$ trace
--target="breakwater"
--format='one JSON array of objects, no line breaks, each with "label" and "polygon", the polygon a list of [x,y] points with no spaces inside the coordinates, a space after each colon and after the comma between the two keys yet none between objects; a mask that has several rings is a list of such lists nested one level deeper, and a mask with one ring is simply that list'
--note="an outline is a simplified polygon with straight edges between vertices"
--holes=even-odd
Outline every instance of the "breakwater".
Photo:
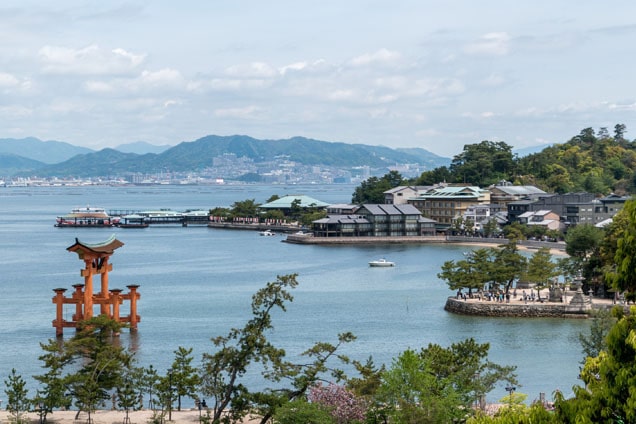
[{"label": "breakwater", "polygon": [[541,303],[539,302],[530,302],[526,303],[518,300],[513,301],[510,303],[503,303],[491,301],[465,300],[449,297],[446,302],[444,309],[449,312],[465,315],[492,317],[510,317],[533,318],[587,318],[594,308],[606,307],[603,305],[592,305],[591,301],[582,299],[576,302],[577,297],[573,296],[573,301],[568,303],[550,302]]}]

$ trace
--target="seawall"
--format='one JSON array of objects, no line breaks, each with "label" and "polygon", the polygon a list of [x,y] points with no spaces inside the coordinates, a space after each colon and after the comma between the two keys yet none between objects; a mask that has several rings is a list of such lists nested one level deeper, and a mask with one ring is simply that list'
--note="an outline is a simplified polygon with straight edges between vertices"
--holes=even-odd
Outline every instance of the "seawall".
[{"label": "seawall", "polygon": [[446,302],[444,310],[457,314],[492,317],[514,317],[537,318],[587,318],[592,308],[591,305],[574,305],[563,303],[556,303],[550,302],[542,303],[536,302],[522,303],[516,299],[513,303],[500,303],[492,301],[476,301],[474,300],[466,301],[453,297],[449,297]]}]

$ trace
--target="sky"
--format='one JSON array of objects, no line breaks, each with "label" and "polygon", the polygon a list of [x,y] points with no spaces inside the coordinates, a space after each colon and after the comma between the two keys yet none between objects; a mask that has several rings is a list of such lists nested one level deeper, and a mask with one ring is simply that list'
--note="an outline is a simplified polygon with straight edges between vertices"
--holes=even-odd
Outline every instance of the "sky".
[{"label": "sky", "polygon": [[488,141],[502,141],[518,149],[566,142],[586,128],[607,128],[612,135],[615,124],[625,124],[630,141],[630,127],[636,130],[636,2],[617,0],[513,0],[389,0],[229,0],[183,1],[3,0],[0,4],[0,138],[34,137],[61,141],[97,150],[137,141],[173,145],[211,135],[246,135],[261,139],[283,139],[299,136],[326,141],[402,147],[419,147],[448,158],[461,153],[465,145]]}]

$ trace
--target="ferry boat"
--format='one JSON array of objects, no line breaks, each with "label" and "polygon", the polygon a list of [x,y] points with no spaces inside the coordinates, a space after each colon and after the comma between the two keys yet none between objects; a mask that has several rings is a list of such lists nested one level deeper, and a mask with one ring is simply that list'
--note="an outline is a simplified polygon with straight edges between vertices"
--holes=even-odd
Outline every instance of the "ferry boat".
[{"label": "ferry boat", "polygon": [[105,209],[96,207],[86,206],[88,207],[80,207],[72,209],[70,213],[66,215],[57,218],[55,226],[58,227],[110,227],[116,225],[117,221],[117,218],[109,216]]},{"label": "ferry boat", "polygon": [[146,221],[146,217],[136,214],[129,214],[122,216],[117,224],[118,227],[123,228],[146,228],[150,225]]}]

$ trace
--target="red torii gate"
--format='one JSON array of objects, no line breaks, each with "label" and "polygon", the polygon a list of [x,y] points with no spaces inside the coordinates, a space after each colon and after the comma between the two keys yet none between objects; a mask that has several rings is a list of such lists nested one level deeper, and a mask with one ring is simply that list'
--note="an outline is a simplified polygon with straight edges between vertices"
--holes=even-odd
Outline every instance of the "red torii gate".
[{"label": "red torii gate", "polygon": [[[94,314],[93,305],[100,305],[100,314],[105,315],[121,323],[129,323],[130,330],[135,332],[140,318],[137,314],[137,300],[141,297],[137,291],[138,285],[128,285],[129,292],[123,295],[121,289],[108,289],[108,274],[112,269],[109,259],[116,249],[125,244],[118,240],[113,235],[106,241],[94,244],[80,242],[76,237],[74,244],[66,249],[77,253],[80,260],[84,260],[85,268],[80,271],[80,275],[84,277],[84,284],[73,284],[74,291],[70,297],[63,296],[67,289],[63,288],[54,289],[55,295],[52,300],[56,305],[56,318],[52,323],[56,330],[56,336],[62,336],[64,327],[76,327],[78,322],[92,318]],[[75,311],[70,322],[63,319],[63,304],[75,304]],[[130,301],[130,316],[120,316],[120,306],[124,300]],[[93,290],[93,277],[96,273],[100,275],[100,291],[95,294]]]}]

